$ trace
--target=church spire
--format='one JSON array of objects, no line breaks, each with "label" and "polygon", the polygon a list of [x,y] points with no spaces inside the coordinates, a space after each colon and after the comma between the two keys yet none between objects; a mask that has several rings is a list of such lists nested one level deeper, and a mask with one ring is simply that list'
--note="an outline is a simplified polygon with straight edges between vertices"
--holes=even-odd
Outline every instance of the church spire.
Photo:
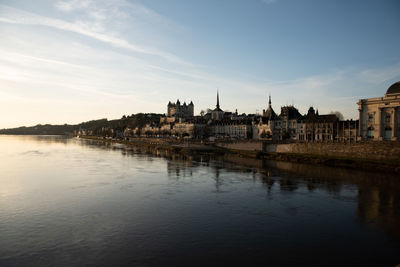
[{"label": "church spire", "polygon": [[269,93],[269,98],[268,107],[271,107],[271,95]]},{"label": "church spire", "polygon": [[276,119],[277,117],[277,116],[272,107],[271,95],[269,93],[268,106],[267,110],[263,110],[263,117],[268,118],[270,120]]},{"label": "church spire", "polygon": [[220,109],[219,98],[219,93],[217,90],[217,101],[216,108],[219,109]]}]

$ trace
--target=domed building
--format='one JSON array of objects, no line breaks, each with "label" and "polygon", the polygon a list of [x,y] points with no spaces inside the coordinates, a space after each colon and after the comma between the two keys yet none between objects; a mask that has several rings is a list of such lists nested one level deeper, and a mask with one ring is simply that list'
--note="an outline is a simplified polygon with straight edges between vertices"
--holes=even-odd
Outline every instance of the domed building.
[{"label": "domed building", "polygon": [[383,140],[398,140],[400,131],[400,81],[393,84],[388,88],[384,97],[364,99],[359,100],[358,104],[359,106],[360,134],[362,139]]},{"label": "domed building", "polygon": [[386,96],[399,95],[400,93],[400,81],[395,83],[389,87],[386,93]]}]

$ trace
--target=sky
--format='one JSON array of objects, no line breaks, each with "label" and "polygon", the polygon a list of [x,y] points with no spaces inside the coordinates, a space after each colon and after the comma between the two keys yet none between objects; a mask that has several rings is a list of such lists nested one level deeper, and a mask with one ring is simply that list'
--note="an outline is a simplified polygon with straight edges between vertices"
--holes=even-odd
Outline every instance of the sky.
[{"label": "sky", "polygon": [[72,124],[99,118],[115,119],[127,115],[142,112],[165,113],[169,101],[193,101],[196,115],[202,110],[215,107],[217,89],[220,95],[220,102],[222,110],[255,113],[267,108],[268,96],[271,95],[273,109],[279,114],[281,105],[294,105],[304,115],[311,105],[318,109],[321,115],[339,110],[346,119],[358,119],[357,100],[366,98],[383,96],[390,85],[400,80],[400,1],[395,0],[162,0],[0,0],[0,128],[46,124]]}]

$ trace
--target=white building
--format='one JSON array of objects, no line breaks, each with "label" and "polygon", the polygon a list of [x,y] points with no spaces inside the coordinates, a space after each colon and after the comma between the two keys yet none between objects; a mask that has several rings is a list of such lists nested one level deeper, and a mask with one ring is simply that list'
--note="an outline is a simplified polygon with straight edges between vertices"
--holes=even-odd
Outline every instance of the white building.
[{"label": "white building", "polygon": [[252,137],[252,126],[250,123],[243,121],[236,121],[224,122],[218,121],[220,122],[215,122],[210,125],[209,126],[211,130],[211,135],[213,136],[217,136],[226,138],[243,139],[247,139]]},{"label": "white building", "polygon": [[359,135],[362,139],[383,140],[399,140],[400,124],[400,81],[388,87],[385,96],[381,97],[365,99],[360,99],[358,103],[359,107],[359,118],[360,124]]}]

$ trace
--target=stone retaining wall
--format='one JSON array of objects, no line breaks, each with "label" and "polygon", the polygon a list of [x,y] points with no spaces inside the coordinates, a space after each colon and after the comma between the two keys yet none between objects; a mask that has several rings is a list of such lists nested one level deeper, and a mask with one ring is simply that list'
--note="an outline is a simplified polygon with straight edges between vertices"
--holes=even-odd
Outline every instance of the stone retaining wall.
[{"label": "stone retaining wall", "polygon": [[259,141],[240,141],[236,142],[229,142],[225,143],[221,142],[222,143],[216,143],[217,146],[229,149],[239,150],[250,151],[262,151],[263,149],[263,143]]},{"label": "stone retaining wall", "polygon": [[256,142],[252,141],[244,142],[246,141],[238,141],[240,142],[222,143],[218,143],[217,146],[231,149],[249,151],[260,151],[269,152],[288,153],[309,154],[329,156],[355,158],[377,160],[391,160],[400,161],[400,141],[382,141],[376,142],[376,141],[352,143],[292,143],[284,144],[264,143],[261,141]]},{"label": "stone retaining wall", "polygon": [[400,142],[390,141],[375,142],[371,141],[372,142],[350,143],[345,144],[343,143],[303,143],[281,144],[274,145],[269,143],[266,147],[266,151],[269,152],[311,154],[330,156],[346,157],[367,159],[384,160],[396,160],[400,161]]}]

